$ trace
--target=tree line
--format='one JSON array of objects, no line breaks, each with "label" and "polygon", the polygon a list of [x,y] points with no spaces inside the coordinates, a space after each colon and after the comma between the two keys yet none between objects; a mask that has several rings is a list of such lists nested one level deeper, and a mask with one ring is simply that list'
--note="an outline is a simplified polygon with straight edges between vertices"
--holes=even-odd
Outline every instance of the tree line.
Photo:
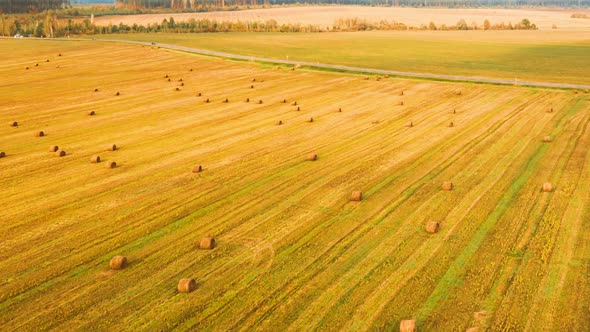
[{"label": "tree line", "polygon": [[36,12],[40,12],[48,10],[61,9],[66,8],[70,6],[70,0],[0,0],[0,13],[21,13]]}]

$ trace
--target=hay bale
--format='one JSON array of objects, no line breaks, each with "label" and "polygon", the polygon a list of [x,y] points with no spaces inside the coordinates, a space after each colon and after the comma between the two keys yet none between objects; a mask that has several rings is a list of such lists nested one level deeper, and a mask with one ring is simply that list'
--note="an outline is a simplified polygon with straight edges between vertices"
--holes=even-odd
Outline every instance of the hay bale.
[{"label": "hay bale", "polygon": [[381,122],[378,120],[374,120],[370,123],[374,124],[378,124]]},{"label": "hay bale", "polygon": [[18,122],[16,121],[12,121],[8,124],[12,127],[16,127],[18,126]]},{"label": "hay bale", "polygon": [[313,117],[310,117],[308,121],[309,122],[311,123],[315,121],[314,120]]},{"label": "hay bale", "polygon": [[96,114],[95,111],[89,111],[88,114],[90,116],[94,116]]},{"label": "hay bale", "polygon": [[195,290],[197,285],[195,280],[190,278],[182,278],[184,279],[180,279],[178,284],[177,289],[179,293],[189,293]]},{"label": "hay bale", "polygon": [[191,67],[189,71],[192,72],[193,70]]},{"label": "hay bale", "polygon": [[56,145],[50,145],[49,150],[49,152],[55,152],[59,150],[59,147]]},{"label": "hay bale", "polygon": [[116,144],[110,144],[107,148],[108,151],[116,151],[118,148]]},{"label": "hay bale", "polygon": [[66,154],[67,153],[63,150],[57,150],[59,151],[55,152],[56,156],[60,157],[64,157]]},{"label": "hay bale", "polygon": [[263,104],[263,102],[264,101],[260,100],[259,99],[258,104]]},{"label": "hay bale", "polygon": [[351,195],[351,201],[361,201],[362,199],[362,192],[360,191],[353,191]]},{"label": "hay bale", "polygon": [[210,103],[210,99],[208,97],[205,101],[205,103]]},{"label": "hay bale", "polygon": [[116,96],[120,96],[120,92],[116,92]]},{"label": "hay bale", "polygon": [[433,234],[438,232],[440,227],[440,223],[435,221],[430,221],[426,224],[425,228],[427,232]]},{"label": "hay bale", "polygon": [[416,321],[414,320],[402,320],[400,323],[400,332],[417,332],[417,328]]},{"label": "hay bale", "polygon": [[256,82],[256,78],[252,78],[252,82]]},{"label": "hay bale", "polygon": [[453,109],[453,112],[451,113],[456,114],[456,109]]},{"label": "hay bale", "polygon": [[310,153],[310,154],[306,156],[305,160],[308,161],[316,161],[318,159],[318,155],[315,153]]},{"label": "hay bale", "polygon": [[369,76],[365,76],[364,79],[365,80],[369,80]]},{"label": "hay bale", "polygon": [[545,182],[542,187],[542,191],[545,192],[551,192],[553,189],[552,184],[549,182]]},{"label": "hay bale", "polygon": [[249,98],[246,98],[245,102],[248,102],[246,103],[250,102],[250,99]]},{"label": "hay bale", "polygon": [[404,104],[403,100],[402,102],[401,100],[399,103],[400,106],[403,106]]},{"label": "hay bale", "polygon": [[552,113],[554,111],[552,107],[551,108],[546,110],[547,113]]},{"label": "hay bale", "polygon": [[35,136],[37,137],[41,137],[45,136],[45,135],[44,131],[37,131],[36,133],[35,131]]},{"label": "hay bale", "polygon": [[0,152],[0,158],[4,158],[6,156],[5,152],[1,151]]},{"label": "hay bale", "polygon": [[100,89],[96,88],[95,87],[94,92],[98,92],[99,90]]},{"label": "hay bale", "polygon": [[279,120],[275,122],[275,125],[282,125],[283,124],[282,120]]},{"label": "hay bale", "polygon": [[171,82],[171,79],[170,78],[166,81]]},{"label": "hay bale", "polygon": [[110,261],[109,266],[111,270],[120,270],[126,267],[128,264],[127,258],[124,256],[114,256]]},{"label": "hay bale", "polygon": [[184,82],[180,84],[180,86],[184,86]]},{"label": "hay bale", "polygon": [[35,66],[38,67],[39,65],[37,62]]},{"label": "hay bale", "polygon": [[284,99],[280,102],[283,103],[287,103],[287,101],[288,100]]},{"label": "hay bale", "polygon": [[177,87],[176,86],[175,91],[180,91],[180,89],[181,88]]},{"label": "hay bale", "polygon": [[205,237],[200,241],[199,248],[205,250],[210,250],[215,248],[216,244],[215,239],[212,237]]},{"label": "hay bale", "polygon": [[57,55],[60,57],[63,55],[61,53]]},{"label": "hay bale", "polygon": [[202,95],[202,93],[200,92],[196,94],[198,95],[196,96],[201,97]]},{"label": "hay bale", "polygon": [[169,78],[169,75],[168,74],[163,77],[165,78]]},{"label": "hay bale", "polygon": [[296,110],[296,111],[300,111],[300,107],[298,106]]},{"label": "hay bale", "polygon": [[27,70],[29,70],[29,67],[27,66],[24,68]]},{"label": "hay bale", "polygon": [[51,61],[48,59],[46,59],[46,62],[49,63]]},{"label": "hay bale", "polygon": [[224,103],[228,103],[229,101],[227,97],[223,102]]},{"label": "hay bale", "polygon": [[179,82],[183,82],[183,79],[181,78],[177,81]]},{"label": "hay bale", "polygon": [[544,142],[550,142],[552,141],[552,137],[550,136],[544,136],[543,141]]},{"label": "hay bale", "polygon": [[584,89],[584,93],[588,94],[589,93],[589,89]]},{"label": "hay bale", "polygon": [[400,96],[403,96],[404,95],[404,91],[403,90],[400,92]]},{"label": "hay bale", "polygon": [[254,89],[254,85],[252,85],[251,84],[250,89]]},{"label": "hay bale", "polygon": [[105,167],[111,169],[116,167],[117,165],[115,161],[108,161],[105,163]]},{"label": "hay bale", "polygon": [[292,104],[293,106],[297,106],[298,105],[297,101],[293,101]]},{"label": "hay bale", "polygon": [[193,174],[194,173],[198,173],[202,172],[203,169],[201,165],[194,165],[192,169]]},{"label": "hay bale", "polygon": [[448,181],[444,181],[446,182],[443,182],[442,186],[442,190],[446,191],[450,191],[453,190],[453,183]]},{"label": "hay bale", "polygon": [[453,122],[449,122],[447,126],[448,127],[454,127],[454,123]]},{"label": "hay bale", "polygon": [[407,123],[406,126],[409,127],[413,127],[413,121],[412,123],[411,121]]},{"label": "hay bale", "polygon": [[342,112],[342,108],[338,108],[338,111],[336,112]]},{"label": "hay bale", "polygon": [[90,160],[92,164],[93,163],[100,163],[101,159],[100,160],[100,156],[96,155],[94,156],[92,156]]}]

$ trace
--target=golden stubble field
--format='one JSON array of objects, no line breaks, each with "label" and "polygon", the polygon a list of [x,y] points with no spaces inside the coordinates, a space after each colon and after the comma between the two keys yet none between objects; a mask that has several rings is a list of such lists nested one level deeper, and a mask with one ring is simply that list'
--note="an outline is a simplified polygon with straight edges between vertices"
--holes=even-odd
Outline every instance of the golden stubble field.
[{"label": "golden stubble field", "polygon": [[324,28],[332,26],[338,18],[358,18],[365,19],[370,22],[378,22],[383,20],[400,22],[410,26],[428,25],[431,21],[437,24],[455,25],[459,20],[464,19],[470,25],[474,20],[480,27],[486,18],[493,24],[503,22],[507,24],[520,22],[523,18],[527,18],[542,30],[551,30],[554,24],[560,30],[574,31],[579,30],[588,31],[590,27],[590,20],[571,18],[572,13],[584,13],[590,16],[590,10],[586,9],[507,9],[493,8],[471,9],[423,8],[348,6],[304,6],[302,7],[282,7],[233,11],[192,13],[128,15],[96,17],[94,22],[98,25],[117,24],[121,23],[131,25],[135,23],[145,25],[153,23],[160,23],[165,19],[172,17],[177,21],[187,21],[192,18],[197,19],[207,19],[221,21],[264,22],[271,19],[275,20],[280,24],[306,24],[318,25]]},{"label": "golden stubble field", "polygon": [[[0,148],[7,156],[0,159],[0,204],[0,325],[9,330],[312,330],[396,330],[401,319],[416,319],[420,330],[461,330],[473,326],[498,330],[589,330],[590,264],[590,108],[589,95],[579,92],[409,80],[296,70],[197,56],[155,48],[92,42],[1,40],[0,51],[10,56],[0,63]],[[197,290],[187,295],[175,291],[179,278],[196,278]],[[115,255],[125,255],[130,263],[124,270],[109,271],[109,260]],[[219,246],[211,251],[197,249],[200,239],[208,235],[215,236]],[[118,165],[112,169],[89,162],[93,154]],[[440,232],[430,235],[423,229],[428,221],[440,221]],[[63,158],[47,151],[54,143],[67,152]],[[349,202],[352,190],[363,191],[362,202]],[[453,181],[453,191],[441,191],[443,181]],[[544,182],[552,182],[553,192],[540,191]],[[190,172],[195,163],[204,166],[201,173]],[[320,157],[315,161],[304,160],[313,151]],[[117,151],[106,151],[109,144],[120,146]],[[41,129],[45,137],[34,136]]]}]

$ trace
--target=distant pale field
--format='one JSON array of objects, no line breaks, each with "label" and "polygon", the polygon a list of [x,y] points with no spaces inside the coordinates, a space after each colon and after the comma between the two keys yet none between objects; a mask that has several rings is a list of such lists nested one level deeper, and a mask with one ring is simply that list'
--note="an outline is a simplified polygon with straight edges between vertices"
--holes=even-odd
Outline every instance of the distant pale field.
[{"label": "distant pale field", "polygon": [[[92,42],[0,39],[0,150],[7,154],[0,162],[0,326],[7,331],[397,331],[402,319],[417,319],[419,331],[461,331],[476,325],[483,331],[590,331],[590,107],[589,94],[567,91],[387,78],[364,80],[361,75],[296,70],[187,54],[153,47]],[[175,291],[180,278],[195,278],[198,286],[192,294],[182,294]],[[115,272],[107,268],[113,255],[127,255],[130,266]],[[200,239],[209,235],[215,236],[219,247],[211,251],[197,250]],[[113,170],[89,161],[93,155],[119,163]],[[427,221],[441,222],[437,235],[425,232]],[[68,153],[61,158],[47,150],[54,143]],[[363,202],[349,202],[352,190],[363,191]],[[441,191],[442,181],[453,181],[453,191]],[[544,181],[553,183],[552,192],[541,192]],[[203,165],[203,173],[190,172],[195,164]],[[304,160],[312,152],[319,154],[316,161]],[[107,151],[108,144],[118,144],[118,151]],[[19,121],[19,127],[9,127],[9,121]],[[553,142],[543,143],[543,136],[551,136]],[[40,129],[48,135],[35,137]]]},{"label": "distant pale field", "polygon": [[484,20],[488,19],[491,23],[515,23],[527,18],[541,29],[551,29],[554,24],[561,29],[590,31],[590,20],[570,18],[571,14],[579,12],[590,14],[590,9],[566,9],[545,9],[541,10],[527,9],[461,9],[376,7],[358,6],[308,6],[304,7],[292,7],[218,12],[196,13],[162,14],[133,15],[129,16],[107,16],[95,18],[95,23],[101,25],[125,23],[130,25],[134,23],[146,25],[152,23],[158,23],[173,16],[176,21],[185,21],[191,18],[234,21],[264,21],[274,19],[280,24],[309,24],[318,25],[324,28],[331,27],[337,18],[362,18],[372,22],[383,20],[396,21],[412,26],[428,25],[432,21],[438,24],[454,25],[461,19],[465,19],[469,24],[474,21],[481,26]]},{"label": "distant pale field", "polygon": [[434,31],[405,32],[389,31],[322,33],[214,33],[192,34],[124,34],[95,36],[99,38],[151,41],[246,55],[373,68],[415,72],[525,80],[585,84],[590,84],[590,32],[554,31]]}]

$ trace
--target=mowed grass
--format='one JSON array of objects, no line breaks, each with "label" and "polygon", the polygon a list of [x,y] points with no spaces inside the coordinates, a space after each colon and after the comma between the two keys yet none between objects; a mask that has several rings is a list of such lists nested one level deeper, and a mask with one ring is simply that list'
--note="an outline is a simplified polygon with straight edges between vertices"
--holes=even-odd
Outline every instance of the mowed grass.
[{"label": "mowed grass", "polygon": [[[400,320],[416,318],[421,330],[463,330],[473,325],[494,330],[588,330],[590,235],[590,103],[588,94],[566,91],[436,82],[390,78],[364,80],[362,76],[279,68],[193,55],[150,47],[84,42],[9,40],[0,42],[0,50],[9,56],[0,65],[0,150],[8,155],[0,160],[0,203],[0,326],[8,330],[180,330],[357,331],[398,329]],[[196,278],[199,287],[191,294],[176,293],[179,278]],[[130,265],[121,271],[109,271],[108,262],[113,255],[127,255]],[[219,246],[210,252],[197,249],[201,237],[214,235]],[[90,157],[96,154],[119,165],[112,170],[90,162]],[[441,222],[441,232],[427,235],[423,225],[432,219]],[[47,151],[54,143],[68,153],[62,159]],[[352,190],[364,191],[362,203],[348,202]],[[453,181],[454,191],[441,191],[442,181]],[[543,182],[553,182],[554,192],[540,192]],[[309,152],[319,153],[318,161],[304,161]],[[473,312],[486,310],[483,320],[475,321]],[[191,173],[194,164],[203,164],[203,173]],[[47,137],[34,137],[36,130],[45,130]],[[552,143],[541,142],[544,135],[554,136]],[[19,121],[18,128],[9,127],[9,121]],[[112,142],[121,149],[106,151]]]},{"label": "mowed grass", "polygon": [[341,33],[230,33],[194,34],[138,34],[99,36],[98,38],[151,41],[246,55],[373,68],[415,72],[537,81],[590,84],[590,39],[587,32],[515,31],[476,31],[462,32],[425,31],[421,32],[363,32]]}]

